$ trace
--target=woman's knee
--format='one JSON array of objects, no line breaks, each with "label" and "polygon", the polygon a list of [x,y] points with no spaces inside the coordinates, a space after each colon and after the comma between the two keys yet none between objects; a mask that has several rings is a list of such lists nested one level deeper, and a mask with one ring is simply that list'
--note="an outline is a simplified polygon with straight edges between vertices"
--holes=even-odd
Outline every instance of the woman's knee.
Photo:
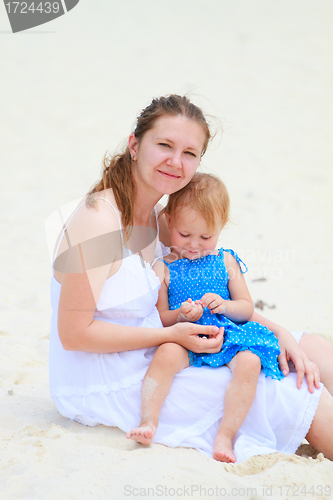
[{"label": "woman's knee", "polygon": [[306,438],[316,449],[324,454],[326,458],[333,460],[333,428],[330,424],[333,419],[333,398],[324,387],[320,398],[316,412],[309,431]]},{"label": "woman's knee", "polygon": [[319,352],[324,355],[328,351],[330,354],[333,350],[333,346],[331,342],[330,342],[322,336],[317,334],[308,334],[306,333],[302,335],[299,343],[300,347],[307,353],[308,357],[311,357],[312,351]]}]

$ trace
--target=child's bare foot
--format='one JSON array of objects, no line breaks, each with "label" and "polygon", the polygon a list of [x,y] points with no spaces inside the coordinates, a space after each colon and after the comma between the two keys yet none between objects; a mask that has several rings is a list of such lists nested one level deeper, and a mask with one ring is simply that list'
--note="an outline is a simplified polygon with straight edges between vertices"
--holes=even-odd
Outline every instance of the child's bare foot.
[{"label": "child's bare foot", "polygon": [[144,422],[137,428],[132,429],[129,433],[125,434],[127,439],[132,439],[144,445],[148,445],[152,443],[156,430],[155,426],[151,424],[146,424],[148,423]]},{"label": "child's bare foot", "polygon": [[213,458],[218,461],[229,463],[236,463],[236,458],[233,452],[232,445],[232,440],[226,436],[221,434],[216,437],[214,445],[213,454]]}]

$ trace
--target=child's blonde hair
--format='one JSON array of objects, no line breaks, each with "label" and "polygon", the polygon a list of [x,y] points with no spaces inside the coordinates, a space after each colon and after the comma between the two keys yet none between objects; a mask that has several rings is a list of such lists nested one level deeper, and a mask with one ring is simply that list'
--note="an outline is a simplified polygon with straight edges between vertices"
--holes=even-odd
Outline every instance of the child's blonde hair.
[{"label": "child's blonde hair", "polygon": [[188,184],[180,190],[170,195],[168,202],[163,212],[169,215],[171,218],[176,216],[178,210],[184,207],[196,210],[205,220],[209,229],[214,230],[221,224],[223,228],[229,219],[229,212],[230,202],[228,192],[223,182],[217,177],[210,174],[202,173],[196,173]]}]

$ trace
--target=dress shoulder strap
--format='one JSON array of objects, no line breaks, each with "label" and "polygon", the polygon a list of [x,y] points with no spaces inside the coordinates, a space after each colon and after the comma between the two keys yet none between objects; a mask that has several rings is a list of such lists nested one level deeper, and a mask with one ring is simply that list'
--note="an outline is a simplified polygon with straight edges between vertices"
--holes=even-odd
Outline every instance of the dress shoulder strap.
[{"label": "dress shoulder strap", "polygon": [[85,205],[85,202],[83,202],[76,208],[69,218],[67,222],[63,226],[59,240],[54,253],[54,258],[56,258],[58,254],[59,249],[64,236],[68,226],[70,222],[74,216],[78,211],[81,207]]},{"label": "dress shoulder strap", "polygon": [[119,225],[121,231],[122,233],[122,226],[121,219],[119,213],[119,212],[114,206],[107,198],[101,197],[96,197],[96,199],[101,199],[107,202],[116,214],[116,215],[118,219]]},{"label": "dress shoulder strap", "polygon": [[235,259],[239,265],[241,270],[242,274],[246,273],[248,271],[248,267],[246,265],[239,257],[236,252],[235,253],[232,249],[228,249],[220,248],[219,251],[219,255],[222,256],[223,256],[223,252],[227,252],[231,254]]}]

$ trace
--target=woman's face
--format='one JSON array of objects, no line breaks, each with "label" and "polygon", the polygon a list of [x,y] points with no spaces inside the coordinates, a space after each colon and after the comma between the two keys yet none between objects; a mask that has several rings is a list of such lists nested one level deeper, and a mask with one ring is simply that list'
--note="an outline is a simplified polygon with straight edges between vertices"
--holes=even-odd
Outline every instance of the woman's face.
[{"label": "woman's face", "polygon": [[137,160],[133,164],[133,176],[136,183],[137,189],[143,189],[158,193],[159,197],[165,194],[170,194],[181,189],[189,182],[199,165],[205,140],[205,132],[200,124],[181,115],[174,116],[165,115],[157,119],[152,129],[148,130],[139,142],[132,133],[129,139],[129,147],[131,155]]}]

